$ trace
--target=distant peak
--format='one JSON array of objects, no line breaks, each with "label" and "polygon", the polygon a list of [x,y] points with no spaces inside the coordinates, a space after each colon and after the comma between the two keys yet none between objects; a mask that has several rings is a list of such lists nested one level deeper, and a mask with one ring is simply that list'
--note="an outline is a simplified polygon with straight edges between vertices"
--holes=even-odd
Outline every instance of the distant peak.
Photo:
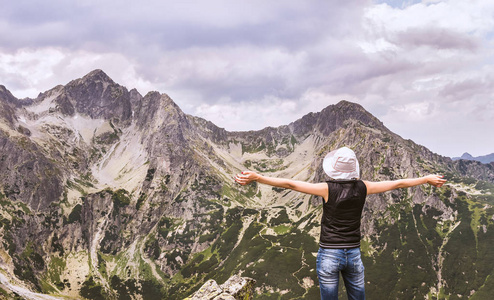
[{"label": "distant peak", "polygon": [[460,157],[463,159],[472,159],[473,157],[472,155],[467,152],[466,152]]},{"label": "distant peak", "polygon": [[113,82],[113,81],[105,72],[100,69],[95,69],[83,77],[83,80],[99,80],[105,82]]}]

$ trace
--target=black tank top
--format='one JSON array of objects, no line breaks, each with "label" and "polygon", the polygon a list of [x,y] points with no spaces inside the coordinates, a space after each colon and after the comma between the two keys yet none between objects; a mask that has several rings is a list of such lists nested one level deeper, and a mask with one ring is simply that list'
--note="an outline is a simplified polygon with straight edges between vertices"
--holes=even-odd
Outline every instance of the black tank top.
[{"label": "black tank top", "polygon": [[365,184],[362,180],[332,180],[327,181],[329,194],[328,201],[323,204],[323,214],[321,222],[320,247],[325,248],[352,248],[360,246],[360,223],[362,212],[365,202],[367,191]]}]

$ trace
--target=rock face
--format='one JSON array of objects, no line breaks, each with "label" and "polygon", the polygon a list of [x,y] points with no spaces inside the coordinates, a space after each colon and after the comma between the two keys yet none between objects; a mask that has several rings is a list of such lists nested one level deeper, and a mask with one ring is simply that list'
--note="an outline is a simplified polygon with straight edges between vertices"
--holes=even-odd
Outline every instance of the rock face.
[{"label": "rock face", "polygon": [[[362,179],[375,181],[414,177],[432,173],[444,173],[450,182],[442,190],[423,186],[368,197],[362,220],[362,253],[367,272],[366,277],[369,299],[385,294],[392,298],[482,296],[493,291],[494,254],[490,249],[494,236],[494,167],[473,161],[452,161],[393,133],[359,104],[343,101],[281,127],[245,132],[229,132],[206,120],[185,114],[168,95],[153,92],[144,95],[117,84],[101,70],[95,70],[84,77],[42,93],[35,99],[17,99],[4,86],[0,87],[0,266],[5,277],[4,286],[22,285],[21,289],[72,299],[182,299],[192,294],[211,278],[224,283],[235,273],[256,280],[254,295],[268,294],[280,298],[317,298],[319,293],[315,271],[321,198],[255,184],[244,187],[235,184],[231,176],[247,168],[269,175],[313,182],[326,181],[321,162],[328,151],[343,146],[354,148],[360,161]],[[221,292],[231,291],[224,285]]]},{"label": "rock face", "polygon": [[189,300],[249,300],[253,298],[254,294],[254,290],[255,280],[250,278],[242,277],[235,275],[230,278],[224,283],[220,286],[212,279],[208,281],[197,291],[191,296],[184,299]]}]

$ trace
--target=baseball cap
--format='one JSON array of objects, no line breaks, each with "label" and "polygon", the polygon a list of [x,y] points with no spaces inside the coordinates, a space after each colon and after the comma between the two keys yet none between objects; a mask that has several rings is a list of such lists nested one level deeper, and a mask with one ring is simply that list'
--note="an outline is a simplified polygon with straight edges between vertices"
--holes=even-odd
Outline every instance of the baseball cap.
[{"label": "baseball cap", "polygon": [[325,172],[330,178],[335,179],[350,179],[359,178],[360,176],[359,164],[354,151],[347,147],[343,147],[336,150],[332,151],[326,155],[323,161],[323,168]]}]

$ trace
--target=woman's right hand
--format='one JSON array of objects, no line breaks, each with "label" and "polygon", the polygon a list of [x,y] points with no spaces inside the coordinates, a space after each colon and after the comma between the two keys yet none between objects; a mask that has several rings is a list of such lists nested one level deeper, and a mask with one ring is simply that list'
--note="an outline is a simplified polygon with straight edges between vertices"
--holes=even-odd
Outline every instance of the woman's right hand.
[{"label": "woman's right hand", "polygon": [[235,181],[241,185],[246,185],[252,182],[253,181],[255,181],[261,176],[255,172],[251,171],[244,171],[235,176]]}]

